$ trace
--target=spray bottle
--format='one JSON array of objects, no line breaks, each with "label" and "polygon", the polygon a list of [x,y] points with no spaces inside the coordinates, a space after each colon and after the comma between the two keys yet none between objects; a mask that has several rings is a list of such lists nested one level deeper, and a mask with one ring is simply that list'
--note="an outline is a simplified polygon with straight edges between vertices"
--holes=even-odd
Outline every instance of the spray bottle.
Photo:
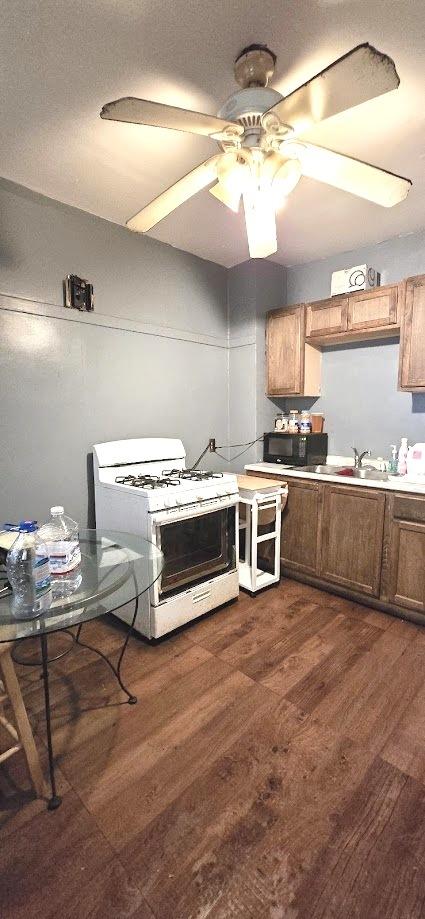
[{"label": "spray bottle", "polygon": [[401,445],[399,449],[397,470],[399,475],[406,475],[407,471],[407,466],[408,446],[406,437],[401,437]]},{"label": "spray bottle", "polygon": [[388,470],[390,474],[397,474],[398,464],[398,460],[397,453],[398,453],[396,445],[391,445],[391,458],[389,464]]}]

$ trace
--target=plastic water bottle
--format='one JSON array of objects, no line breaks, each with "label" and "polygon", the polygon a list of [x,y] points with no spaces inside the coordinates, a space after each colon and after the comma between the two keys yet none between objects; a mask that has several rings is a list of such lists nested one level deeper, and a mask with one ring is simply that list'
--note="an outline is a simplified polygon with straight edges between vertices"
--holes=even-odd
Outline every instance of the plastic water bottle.
[{"label": "plastic water bottle", "polygon": [[40,528],[40,535],[47,548],[53,593],[55,597],[65,596],[75,591],[80,586],[82,579],[80,568],[81,554],[79,543],[78,524],[65,514],[63,506],[55,506],[50,509],[51,519]]},{"label": "plastic water bottle", "polygon": [[20,619],[35,618],[51,606],[52,599],[51,578],[49,568],[47,549],[40,538],[36,521],[22,521],[19,525],[19,534],[9,550],[6,561],[7,576],[13,591],[12,608],[14,616]]}]

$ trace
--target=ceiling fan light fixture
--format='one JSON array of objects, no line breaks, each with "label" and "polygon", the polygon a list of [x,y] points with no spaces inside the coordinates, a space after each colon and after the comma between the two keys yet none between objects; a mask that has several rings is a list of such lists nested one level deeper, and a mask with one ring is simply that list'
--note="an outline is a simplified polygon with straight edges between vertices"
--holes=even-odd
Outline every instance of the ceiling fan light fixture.
[{"label": "ceiling fan light fixture", "polygon": [[272,186],[273,203],[276,210],[278,210],[284,205],[289,194],[294,190],[300,179],[302,174],[300,161],[296,159],[292,159],[285,162],[277,171],[273,179]]},{"label": "ceiling fan light fixture", "polygon": [[306,152],[307,148],[305,144],[301,142],[295,141],[284,141],[280,145],[280,152],[286,157],[292,159],[301,160]]},{"label": "ceiling fan light fixture", "polygon": [[241,190],[236,187],[232,188],[230,187],[230,183],[225,183],[218,181],[209,191],[215,198],[225,205],[236,214],[239,210],[241,195]]},{"label": "ceiling fan light fixture", "polygon": [[236,213],[238,212],[240,203],[241,196],[249,181],[250,177],[250,171],[247,162],[241,160],[236,152],[228,152],[219,159],[217,166],[217,174],[218,182],[209,190],[215,197]]},{"label": "ceiling fan light fixture", "polygon": [[262,190],[247,188],[243,194],[246,227],[250,258],[265,258],[277,251],[276,220],[271,195]]}]

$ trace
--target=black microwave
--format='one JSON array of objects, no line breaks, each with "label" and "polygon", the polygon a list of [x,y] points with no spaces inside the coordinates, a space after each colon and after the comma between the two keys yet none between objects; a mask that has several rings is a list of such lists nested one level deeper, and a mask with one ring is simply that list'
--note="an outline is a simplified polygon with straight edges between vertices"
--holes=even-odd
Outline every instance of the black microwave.
[{"label": "black microwave", "polygon": [[294,434],[290,433],[271,432],[264,434],[264,443],[263,456],[264,462],[298,466],[322,464],[326,462],[328,446],[328,435],[323,433]]}]

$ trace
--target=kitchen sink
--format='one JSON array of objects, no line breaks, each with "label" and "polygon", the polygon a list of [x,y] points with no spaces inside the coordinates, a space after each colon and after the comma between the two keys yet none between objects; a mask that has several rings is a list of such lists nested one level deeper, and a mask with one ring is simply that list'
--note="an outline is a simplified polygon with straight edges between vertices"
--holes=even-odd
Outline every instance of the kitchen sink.
[{"label": "kitchen sink", "polygon": [[[343,479],[349,479],[353,478],[365,480],[384,481],[388,481],[388,473],[369,468],[363,468],[345,467],[322,464],[318,465],[311,465],[299,467],[299,471],[317,474],[340,476]],[[344,471],[349,468],[349,472]]]},{"label": "kitchen sink", "polygon": [[[353,477],[363,479],[381,481],[388,481],[389,476],[387,472],[377,470],[365,469],[359,468],[361,469],[353,469]],[[352,476],[346,476],[349,478]]]}]

